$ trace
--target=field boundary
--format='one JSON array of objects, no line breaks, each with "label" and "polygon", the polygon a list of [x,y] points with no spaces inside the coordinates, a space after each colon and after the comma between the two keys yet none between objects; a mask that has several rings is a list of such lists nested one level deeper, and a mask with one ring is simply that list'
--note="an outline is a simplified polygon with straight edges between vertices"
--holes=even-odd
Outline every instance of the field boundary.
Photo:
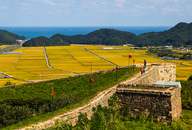
[{"label": "field boundary", "polygon": [[[192,66],[190,66],[178,63],[165,60],[166,59],[162,60],[164,59],[159,59],[155,57],[147,55],[133,51],[122,48],[118,47],[119,49],[124,50],[135,53],[149,57],[153,58],[164,61],[170,63],[176,64],[187,67],[192,67]],[[192,64],[192,63],[191,62],[191,64]]]},{"label": "field boundary", "polygon": [[118,65],[103,58],[89,51],[85,48],[82,46],[81,46],[84,50],[92,54],[93,55],[94,55],[107,62],[115,66],[120,67]]},{"label": "field boundary", "polygon": [[62,47],[64,51],[65,50],[75,61],[77,61],[80,65],[85,66],[80,62],[70,53],[65,49]]},{"label": "field boundary", "polygon": [[45,46],[43,47],[44,49],[44,53],[46,60],[47,66],[51,69],[60,71],[65,72],[76,75],[78,73],[74,73],[72,72],[59,69],[53,68],[50,64],[46,50]]}]

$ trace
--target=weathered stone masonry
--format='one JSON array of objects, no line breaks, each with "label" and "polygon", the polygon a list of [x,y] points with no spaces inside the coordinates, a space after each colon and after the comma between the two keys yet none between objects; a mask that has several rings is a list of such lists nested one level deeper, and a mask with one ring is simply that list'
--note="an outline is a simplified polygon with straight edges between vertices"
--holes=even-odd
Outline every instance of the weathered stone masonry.
[{"label": "weathered stone masonry", "polygon": [[[140,112],[144,114],[144,115],[148,115],[149,113],[157,115],[157,117],[161,120],[171,121],[180,117],[181,111],[180,88],[166,88],[170,90],[166,92],[162,92],[148,91],[144,90],[138,91],[134,90],[130,90],[126,88],[117,88],[117,86],[114,86],[110,88],[101,92],[88,103],[82,106],[83,107],[76,108],[70,111],[60,115],[55,116],[46,121],[40,122],[36,124],[32,124],[29,126],[24,127],[26,128],[21,128],[20,130],[30,129],[34,129],[38,130],[50,127],[54,125],[55,121],[59,120],[61,121],[68,120],[68,122],[70,122],[74,125],[76,122],[78,118],[79,114],[79,112],[83,113],[87,112],[88,118],[90,119],[93,113],[91,108],[95,107],[100,104],[103,106],[107,106],[108,104],[108,100],[116,91],[119,96],[119,100],[121,100],[121,104],[128,102],[130,103],[131,110],[133,111],[133,114],[137,114]],[[141,84],[150,85],[156,81],[175,81],[176,73],[175,71],[176,69],[175,65],[171,64],[154,64],[154,65],[147,67],[147,72],[141,75],[140,73],[129,79],[125,81],[120,83],[120,87],[130,84],[134,86],[136,84]],[[159,102],[158,104],[156,103]]]},{"label": "weathered stone masonry", "polygon": [[[152,86],[134,85],[119,85],[116,91],[118,97],[119,103],[121,106],[127,103],[129,103],[130,111],[132,115],[145,114],[143,115],[148,116],[150,114],[156,119],[160,121],[167,122],[172,122],[174,118],[175,119],[179,119],[180,116],[182,111],[181,105],[180,88],[178,87],[171,87],[163,86],[165,88],[162,88],[162,86]],[[134,89],[134,87],[141,87],[144,89]],[[145,89],[147,88],[154,88],[152,89]]]},{"label": "weathered stone masonry", "polygon": [[[147,116],[150,114],[155,118],[161,121],[170,122],[174,120],[172,119],[178,119],[181,115],[182,110],[181,105],[180,87],[160,86],[153,85],[151,84],[157,81],[175,81],[176,77],[176,66],[173,64],[151,64],[154,65],[147,70],[151,72],[149,73],[144,73],[146,74],[136,76],[129,80],[123,82],[118,85],[116,92],[118,96],[120,105],[125,105],[123,104],[129,103],[130,110],[133,115],[143,114]],[[144,89],[134,89],[134,87],[140,87]]]},{"label": "weathered stone masonry", "polygon": [[152,85],[152,83],[153,83],[157,81],[164,81],[171,82],[175,81],[176,77],[176,66],[173,64],[167,64],[163,63],[165,64],[152,64],[152,68],[151,66],[147,71],[150,73],[145,73],[141,75],[142,74],[138,74],[138,76],[134,77],[130,80],[128,80],[122,83],[126,84],[128,83],[131,84],[137,84]]}]

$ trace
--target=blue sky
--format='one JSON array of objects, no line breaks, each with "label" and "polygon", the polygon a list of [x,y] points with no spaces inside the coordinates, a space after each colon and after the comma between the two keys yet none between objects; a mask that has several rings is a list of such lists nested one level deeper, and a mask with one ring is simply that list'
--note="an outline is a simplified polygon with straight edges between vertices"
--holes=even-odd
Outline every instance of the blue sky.
[{"label": "blue sky", "polygon": [[192,0],[0,0],[0,26],[173,26],[180,22],[185,22],[189,23],[192,22]]}]

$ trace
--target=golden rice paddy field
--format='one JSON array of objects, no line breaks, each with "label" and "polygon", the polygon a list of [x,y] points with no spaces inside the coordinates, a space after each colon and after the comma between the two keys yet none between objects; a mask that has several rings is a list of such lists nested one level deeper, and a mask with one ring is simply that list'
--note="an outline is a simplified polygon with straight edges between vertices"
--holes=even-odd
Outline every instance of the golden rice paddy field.
[{"label": "golden rice paddy field", "polygon": [[0,73],[0,77],[5,76],[4,74]]},{"label": "golden rice paddy field", "polygon": [[167,61],[179,64],[183,65],[190,66],[192,67],[192,60],[167,60]]},{"label": "golden rice paddy field", "polygon": [[21,70],[29,74],[28,75],[27,79],[32,80],[39,80],[43,78],[44,79],[49,79],[65,77],[71,76],[71,74],[67,72],[57,71],[59,70],[54,70],[48,67],[47,64],[45,56],[43,47],[28,47],[23,50],[23,53],[20,58],[16,66],[15,67],[16,69]]},{"label": "golden rice paddy field", "polygon": [[[136,53],[126,49],[127,48],[121,47],[123,48],[118,47],[114,47],[114,49],[103,49],[103,47],[97,46],[86,46],[85,48],[93,53],[95,53],[95,54],[100,56],[105,59],[110,61],[118,65],[119,66],[124,66],[128,65],[133,64],[133,59],[134,59],[136,64],[143,63],[144,59],[146,59],[148,63],[160,63],[158,62],[162,63],[165,62],[165,61],[150,57],[146,56],[147,55],[142,55],[138,53]],[[129,55],[132,55],[132,58],[129,58]]]},{"label": "golden rice paddy field", "polygon": [[11,46],[9,45],[1,45],[0,48],[8,46]]},{"label": "golden rice paddy field", "polygon": [[125,46],[123,47],[121,46],[118,47],[121,48],[132,51],[137,53],[144,54],[145,55],[148,50],[147,51],[147,47],[146,50],[142,50],[138,49],[139,50],[135,49],[130,49],[133,47]]},{"label": "golden rice paddy field", "polygon": [[[164,62],[167,62],[176,63],[176,73],[177,77],[176,80],[186,80],[188,79],[191,74],[192,76],[192,60],[164,60]],[[144,54],[146,53],[144,52],[148,50],[134,50],[129,49],[132,47],[122,47],[133,52],[140,53],[140,54]],[[148,58],[147,59],[148,61]]]},{"label": "golden rice paddy field", "polygon": [[[97,55],[96,56],[90,53],[86,51],[80,46],[56,46],[52,47],[45,47],[47,53],[50,65],[54,68],[49,68],[46,61],[44,49],[43,47],[23,47],[11,52],[20,52],[23,54],[18,54],[6,55],[0,54],[0,71],[13,77],[20,80],[16,80],[11,78],[0,78],[0,86],[3,86],[7,81],[11,81],[13,83],[17,84],[26,83],[30,81],[36,81],[50,79],[60,78],[65,77],[72,76],[77,73],[81,74],[86,73],[97,71],[115,68],[115,66],[107,62],[108,60],[109,61],[119,66],[125,66],[133,64],[133,59],[135,60],[135,64],[142,64],[145,58],[147,61],[147,63],[154,63],[173,62],[178,64],[176,69],[177,75],[177,80],[186,80],[192,73],[192,61],[178,60],[174,60],[168,61],[162,60],[148,56],[144,55],[146,50],[130,50],[130,47],[115,46],[114,49],[103,49],[103,47],[110,47],[108,46],[84,46],[87,50]],[[107,60],[105,61],[98,57],[99,56]],[[128,58],[129,55],[132,55],[132,58]],[[5,75],[0,74],[1,77]],[[92,68],[91,66],[90,62],[92,64]]]},{"label": "golden rice paddy field", "polygon": [[[0,67],[0,72],[2,72],[10,75],[11,76],[16,76],[20,74],[16,72],[19,72],[17,71],[19,70],[15,69],[15,65],[16,65],[18,60],[20,56],[21,55],[2,55],[1,53],[0,58],[0,64],[1,62]],[[4,85],[6,82],[7,81],[13,81],[13,83],[18,83],[16,84],[21,83],[25,82],[23,81],[17,81],[11,78],[6,78],[8,79],[0,79],[0,86]],[[11,75],[12,73],[13,72],[17,73],[17,75]]]},{"label": "golden rice paddy field", "polygon": [[188,53],[192,52],[192,50],[186,51],[173,50],[172,49],[173,52],[184,53]]},{"label": "golden rice paddy field", "polygon": [[[18,49],[12,52],[22,52],[22,54],[6,55],[0,55],[0,63],[1,61],[0,67],[0,71],[20,80],[9,79],[11,78],[7,79],[6,80],[7,81],[11,80],[13,84],[14,83],[18,84],[28,82],[30,81],[24,81],[26,80],[41,80],[59,78],[66,77],[74,75],[72,74],[67,72],[63,72],[56,70],[50,69],[47,65],[44,53],[43,47],[30,47],[26,48],[22,47],[23,48]],[[5,85],[5,79],[0,79],[0,86]]]},{"label": "golden rice paddy field", "polygon": [[[83,73],[90,73],[92,68],[92,72],[93,71],[97,71],[104,70],[108,69],[115,68],[113,65],[101,59],[86,51],[80,46],[60,46],[56,47],[46,47],[47,54],[49,58],[49,61],[52,67],[66,71],[70,71],[70,72],[82,74]],[[91,66],[92,63],[92,67]]]}]

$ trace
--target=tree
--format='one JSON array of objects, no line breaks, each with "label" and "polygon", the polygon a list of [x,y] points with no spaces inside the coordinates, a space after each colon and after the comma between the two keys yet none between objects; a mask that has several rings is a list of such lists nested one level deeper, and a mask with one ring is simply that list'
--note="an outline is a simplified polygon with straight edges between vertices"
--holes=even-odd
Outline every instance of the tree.
[{"label": "tree", "polygon": [[191,74],[188,80],[188,81],[192,81],[192,76]]},{"label": "tree", "polygon": [[3,85],[5,86],[14,85],[14,83],[13,83],[9,80],[10,81],[5,81],[7,82]]}]

